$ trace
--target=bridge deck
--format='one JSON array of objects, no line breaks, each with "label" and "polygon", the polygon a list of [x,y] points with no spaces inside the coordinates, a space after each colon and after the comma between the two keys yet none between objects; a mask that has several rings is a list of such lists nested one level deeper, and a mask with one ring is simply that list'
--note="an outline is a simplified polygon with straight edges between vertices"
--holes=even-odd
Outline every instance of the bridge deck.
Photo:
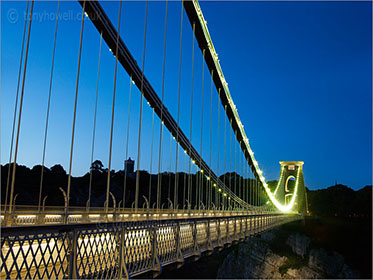
[{"label": "bridge deck", "polygon": [[[238,210],[240,211],[230,210],[223,211],[221,210],[185,209],[154,209],[140,208],[135,212],[133,208],[119,209],[109,208],[107,212],[102,208],[92,208],[88,211],[83,207],[71,207],[67,218],[68,224],[96,223],[101,222],[114,222],[137,221],[155,220],[178,219],[212,217],[223,217],[268,214],[268,210],[263,207],[255,207],[250,211]],[[41,225],[64,224],[65,211],[63,207],[55,206],[48,206],[42,211],[38,212],[37,206],[18,206],[13,211],[12,216],[5,212],[6,207],[2,206],[0,218],[0,226],[7,226]]]},{"label": "bridge deck", "polygon": [[109,223],[65,225],[54,225],[11,227],[2,228],[1,245],[1,278],[8,279],[43,278],[67,278],[71,279],[80,278],[114,278],[129,277],[151,271],[160,272],[162,266],[177,262],[183,263],[184,259],[191,256],[200,256],[202,252],[237,241],[287,222],[302,218],[298,215],[267,214],[262,215],[227,216],[145,221],[133,221]]}]

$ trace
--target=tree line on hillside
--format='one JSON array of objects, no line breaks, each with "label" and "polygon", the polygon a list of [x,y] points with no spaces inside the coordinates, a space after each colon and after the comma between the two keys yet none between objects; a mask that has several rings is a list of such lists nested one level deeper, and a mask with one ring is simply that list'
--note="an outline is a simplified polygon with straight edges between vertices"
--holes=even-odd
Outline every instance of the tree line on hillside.
[{"label": "tree line on hillside", "polygon": [[372,185],[368,185],[356,191],[342,184],[337,185],[331,186],[325,189],[315,190],[312,191],[308,190],[308,202],[309,210],[312,215],[325,216],[357,217],[372,217]]},{"label": "tree line on hillside", "polygon": [[[91,181],[91,196],[90,205],[93,207],[103,207],[106,199],[106,194],[108,171],[103,165],[101,161],[97,160],[92,163],[90,172],[80,177],[71,177],[70,198],[70,205],[85,207],[89,196],[89,186]],[[160,173],[160,179],[157,174],[150,174],[146,171],[141,170],[139,173],[139,207],[143,207],[149,201],[150,207],[153,207],[156,202],[157,187],[159,178],[161,185],[161,203],[165,209],[169,206],[169,197],[172,202],[174,195],[175,173],[167,172]],[[32,168],[17,164],[14,194],[18,194],[16,201],[16,205],[38,205],[41,173],[42,168],[41,165],[37,165]],[[44,167],[42,200],[47,196],[45,206],[64,206],[64,199],[60,186],[66,193],[67,189],[68,175],[61,165],[57,164],[49,168]],[[131,171],[126,173],[124,170],[115,171],[111,169],[110,180],[110,191],[115,198],[117,207],[120,201],[123,208],[123,195],[124,183],[126,188],[125,197],[125,207],[131,208],[135,199],[136,173]],[[194,207],[196,204],[196,195],[195,186],[201,183],[202,173],[189,174],[182,172],[177,172],[178,194],[178,209],[182,208],[189,203]],[[235,182],[238,190],[239,183],[251,186],[250,193],[256,196],[257,188],[253,187],[257,182],[253,179],[244,179],[234,172],[224,174],[219,177],[223,182],[234,191]],[[1,201],[4,205],[6,191],[8,168],[8,164],[1,166]],[[204,176],[203,185],[202,201],[206,201],[206,190],[207,180]],[[185,201],[188,196],[188,186],[191,186],[191,199],[187,202]],[[214,188],[212,192],[213,202],[215,202],[215,195],[219,188]],[[259,192],[262,203],[265,203],[265,196],[263,192]],[[109,207],[114,204],[110,195]],[[149,185],[150,187],[150,201],[149,198]],[[12,164],[9,170],[12,171]]]},{"label": "tree line on hillside", "polygon": [[[348,217],[363,216],[372,217],[372,185],[368,186],[356,191],[344,185],[335,185],[325,189],[313,190],[307,189],[308,206],[311,214],[319,216],[339,216]],[[92,191],[90,205],[94,207],[103,207],[106,196],[106,191],[108,170],[103,167],[102,161],[96,160],[91,164],[91,171],[80,177],[71,177],[71,186],[70,205],[86,207],[90,181],[92,182]],[[38,205],[41,170],[41,165],[36,165],[31,169],[22,165],[17,165],[14,195],[18,194],[15,205]],[[64,206],[64,198],[59,188],[67,190],[68,175],[61,165],[57,164],[49,168],[44,167],[42,199],[46,197],[46,206]],[[110,184],[110,189],[116,200],[117,206],[123,198],[124,183],[126,184],[125,207],[131,207],[135,197],[136,174],[132,172],[125,174],[124,170],[115,171],[111,169]],[[158,174],[150,174],[146,171],[140,171],[139,208],[146,203],[145,196],[149,201],[149,184],[150,186],[150,206],[153,207],[156,199],[158,180]],[[185,185],[185,197],[187,197],[188,185],[195,186],[198,179],[200,183],[201,177],[199,172],[190,175],[183,172],[178,172],[178,193],[179,209],[183,207]],[[170,197],[173,202],[174,195],[175,173],[165,172],[160,176],[161,186],[161,203],[167,209]],[[227,186],[234,190],[234,184],[238,188],[240,182],[252,187],[248,192],[256,196],[257,188],[253,187],[257,182],[253,179],[244,179],[236,173],[226,173],[219,177]],[[8,170],[8,164],[1,166],[1,203],[5,204],[5,199]],[[191,191],[191,205],[196,206],[195,187]],[[262,190],[259,194],[261,203],[265,203],[268,199]],[[268,181],[269,188],[273,191],[276,187],[278,181]],[[205,188],[201,198],[205,201]],[[292,190],[294,182],[289,181]],[[112,198],[108,205],[113,205]],[[207,180],[203,180],[206,187]]]}]

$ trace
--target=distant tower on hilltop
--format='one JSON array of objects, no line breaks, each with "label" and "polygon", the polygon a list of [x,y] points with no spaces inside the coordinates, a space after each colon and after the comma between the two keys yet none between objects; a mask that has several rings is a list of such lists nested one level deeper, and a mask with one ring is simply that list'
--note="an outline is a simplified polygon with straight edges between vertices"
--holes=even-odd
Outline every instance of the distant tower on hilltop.
[{"label": "distant tower on hilltop", "polygon": [[134,163],[136,162],[129,157],[129,159],[125,160],[124,165],[124,170],[127,174],[127,176],[130,176],[134,174]]}]

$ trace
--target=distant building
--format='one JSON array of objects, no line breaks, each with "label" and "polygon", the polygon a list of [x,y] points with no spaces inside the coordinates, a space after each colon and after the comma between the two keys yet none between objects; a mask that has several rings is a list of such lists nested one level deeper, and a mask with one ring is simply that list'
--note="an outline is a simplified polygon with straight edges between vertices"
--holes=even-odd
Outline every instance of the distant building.
[{"label": "distant building", "polygon": [[134,173],[134,163],[136,162],[129,157],[129,159],[125,160],[124,165],[124,170],[127,174],[127,176],[132,176]]}]

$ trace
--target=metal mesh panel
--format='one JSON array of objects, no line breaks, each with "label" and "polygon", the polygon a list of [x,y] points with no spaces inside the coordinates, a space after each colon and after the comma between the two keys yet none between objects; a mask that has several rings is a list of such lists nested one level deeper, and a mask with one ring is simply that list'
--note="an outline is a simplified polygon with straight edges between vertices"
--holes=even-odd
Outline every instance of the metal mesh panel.
[{"label": "metal mesh panel", "polygon": [[42,234],[31,234],[15,236],[2,236],[1,241],[1,279],[24,279],[28,278],[37,279],[59,279],[65,277],[67,272],[67,266],[68,262],[67,258],[69,246],[69,242],[66,233],[46,233]]},{"label": "metal mesh panel", "polygon": [[248,223],[247,218],[242,218],[242,234],[243,238],[247,237],[248,235]]},{"label": "metal mesh panel", "polygon": [[227,228],[226,221],[221,221],[219,222],[220,232],[220,238],[223,240],[225,240],[227,236]]},{"label": "metal mesh panel", "polygon": [[213,247],[217,246],[218,242],[218,233],[217,229],[218,231],[217,223],[218,225],[217,221],[211,221],[210,224],[210,230],[209,228],[210,234],[210,239]]},{"label": "metal mesh panel", "polygon": [[192,254],[194,249],[193,230],[192,226],[193,226],[191,222],[183,222],[181,223],[180,224],[180,244],[183,255],[188,256]]},{"label": "metal mesh panel", "polygon": [[212,247],[216,247],[256,232],[266,230],[294,220],[301,219],[301,216],[275,215],[266,216],[226,217],[210,219],[169,220],[124,222],[99,224],[44,226],[40,227],[6,228],[2,228],[1,247],[1,278],[14,279],[30,279],[94,278],[104,279],[123,278],[127,274],[131,277],[147,271],[159,270],[161,265],[165,265],[199,253],[208,249],[210,239]]},{"label": "metal mesh panel", "polygon": [[77,272],[80,278],[92,278],[109,279],[113,278],[118,269],[120,253],[119,249],[120,239],[120,232],[114,227],[109,228],[98,228],[90,230],[82,230],[77,233]]},{"label": "metal mesh panel", "polygon": [[208,238],[207,234],[208,226],[208,222],[200,222],[196,224],[197,230],[197,240],[198,246],[199,246],[201,251],[203,251],[207,249],[207,244]]},{"label": "metal mesh panel", "polygon": [[141,222],[135,222],[127,224],[125,231],[124,242],[124,257],[126,266],[129,274],[136,274],[143,271],[146,271],[152,268],[153,246],[152,247],[153,242],[152,225],[151,223]]},{"label": "metal mesh panel", "polygon": [[235,220],[231,220],[231,218],[228,222],[228,234],[229,232],[228,237],[231,237],[229,238],[234,239],[235,233],[235,228],[233,227],[235,227],[234,223],[235,225]]},{"label": "metal mesh panel", "polygon": [[238,239],[241,237],[241,219],[236,219],[238,220],[233,220],[233,223],[237,224],[236,225],[236,234],[235,238]]},{"label": "metal mesh panel", "polygon": [[166,264],[176,260],[177,256],[177,224],[175,223],[171,223],[167,222],[164,224],[160,224],[158,229],[157,230],[157,251],[161,264]]},{"label": "metal mesh panel", "polygon": [[259,229],[258,225],[259,226],[258,220],[259,222],[258,217],[254,217],[254,222],[253,220],[254,225],[253,223],[254,231],[254,233],[257,234],[258,232],[258,227]]}]

